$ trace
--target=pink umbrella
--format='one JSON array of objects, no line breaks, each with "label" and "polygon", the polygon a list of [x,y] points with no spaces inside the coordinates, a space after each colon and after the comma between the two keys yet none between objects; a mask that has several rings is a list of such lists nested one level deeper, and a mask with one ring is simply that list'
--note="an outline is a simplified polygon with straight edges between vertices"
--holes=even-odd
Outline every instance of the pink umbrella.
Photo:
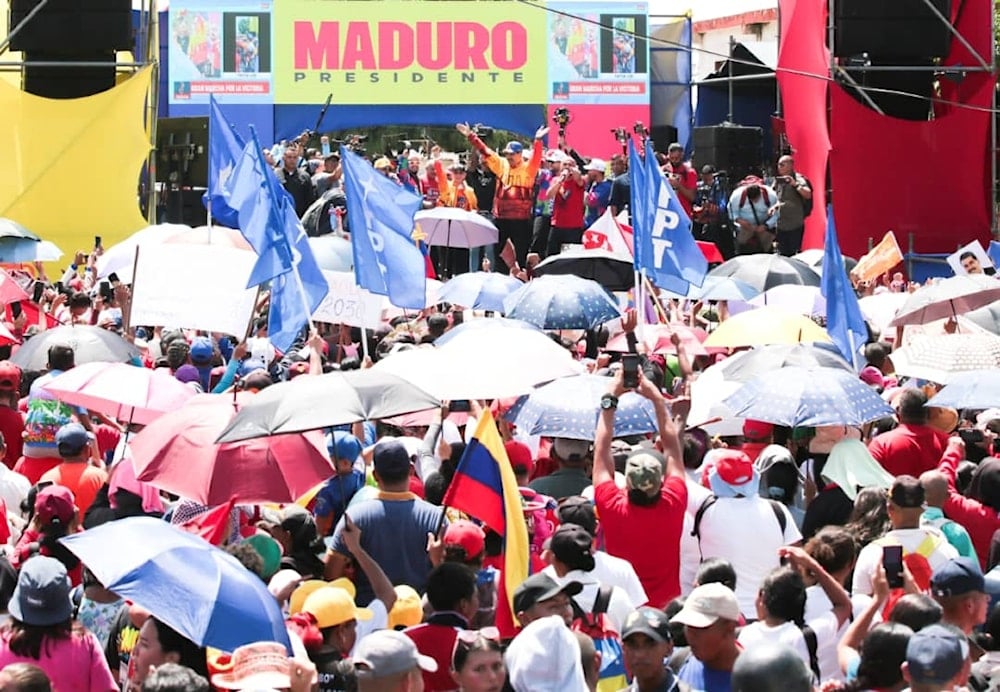
[{"label": "pink umbrella", "polygon": [[218,445],[214,441],[239,409],[254,394],[246,393],[235,399],[219,395],[195,395],[184,406],[157,419],[137,435],[131,443],[133,461],[138,479],[191,500],[210,506],[223,504],[233,497],[245,503],[291,503],[320,482],[334,475],[334,469],[328,457],[323,434],[317,431],[255,438],[243,441]]},{"label": "pink umbrella", "polygon": [[193,388],[179,381],[164,370],[152,370],[123,363],[93,362],[79,365],[51,380],[44,388],[65,403],[112,416],[124,422],[131,422],[146,425],[168,412],[178,409],[196,393]]},{"label": "pink umbrella", "polygon": [[[672,344],[671,336],[675,333],[679,336],[686,352],[691,356],[708,355],[709,351],[701,343],[706,337],[704,331],[678,324],[643,325],[643,340],[647,353],[676,354],[676,347]],[[629,351],[626,333],[622,333],[610,340],[607,345],[606,350],[614,352],[625,352]]]}]

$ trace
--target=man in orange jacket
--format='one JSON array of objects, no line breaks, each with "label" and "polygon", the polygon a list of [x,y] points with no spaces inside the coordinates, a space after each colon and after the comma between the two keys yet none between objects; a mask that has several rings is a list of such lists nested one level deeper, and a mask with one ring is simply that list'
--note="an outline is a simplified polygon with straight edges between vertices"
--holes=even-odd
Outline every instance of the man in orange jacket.
[{"label": "man in orange jacket", "polygon": [[502,158],[478,137],[467,123],[458,123],[456,128],[481,155],[484,165],[498,177],[498,187],[494,202],[495,223],[499,231],[498,248],[502,249],[508,238],[513,242],[518,264],[524,267],[531,240],[533,227],[534,187],[543,152],[542,138],[547,134],[548,128],[543,126],[536,131],[531,157],[526,160],[523,153],[523,145],[516,141],[508,142],[502,153]]}]

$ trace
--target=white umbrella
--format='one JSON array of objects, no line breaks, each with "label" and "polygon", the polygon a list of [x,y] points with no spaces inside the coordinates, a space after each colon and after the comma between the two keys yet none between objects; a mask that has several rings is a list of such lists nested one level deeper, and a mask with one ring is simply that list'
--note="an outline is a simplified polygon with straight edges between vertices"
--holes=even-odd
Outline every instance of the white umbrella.
[{"label": "white umbrella", "polygon": [[511,397],[527,393],[536,385],[563,377],[584,372],[583,366],[572,358],[571,354],[541,331],[484,327],[463,332],[440,347],[420,347],[397,353],[380,361],[373,367],[398,375],[443,400],[482,399]]},{"label": "white umbrella", "polygon": [[957,373],[975,370],[987,370],[1000,367],[1000,337],[982,334],[947,334],[944,335],[917,337],[908,345],[893,351],[890,355],[891,360],[897,373],[942,384],[948,384]]},{"label": "white umbrella", "polygon": [[1000,299],[1000,281],[984,276],[954,276],[920,288],[910,295],[889,326],[925,324],[934,320],[957,316],[991,304]]},{"label": "white umbrella", "polygon": [[860,298],[858,302],[863,315],[876,330],[880,332],[886,331],[896,314],[910,295],[906,293],[886,292]]},{"label": "white umbrella", "polygon": [[707,369],[691,383],[691,407],[687,420],[690,427],[700,427],[710,435],[729,436],[741,435],[745,418],[735,416],[734,412],[722,402],[741,388],[743,383],[726,380],[725,375],[726,365],[736,364],[746,353],[739,353]]},{"label": "white umbrella", "polygon": [[498,241],[498,230],[490,220],[479,214],[452,207],[438,207],[431,209],[417,212],[414,219],[423,233],[426,245],[456,248],[471,248],[494,244]]},{"label": "white umbrella", "polygon": [[104,250],[96,264],[99,278],[104,278],[113,273],[118,273],[120,279],[123,273],[130,277],[135,258],[135,248],[146,242],[160,242],[180,231],[189,230],[191,227],[181,224],[155,224],[142,229],[134,233],[127,238]]}]

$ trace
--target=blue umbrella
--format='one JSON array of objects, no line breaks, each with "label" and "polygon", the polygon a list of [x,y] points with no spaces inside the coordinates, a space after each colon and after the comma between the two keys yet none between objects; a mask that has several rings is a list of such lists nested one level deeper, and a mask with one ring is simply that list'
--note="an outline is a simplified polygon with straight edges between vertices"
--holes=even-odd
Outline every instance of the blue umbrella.
[{"label": "blue umbrella", "polygon": [[443,346],[458,337],[471,331],[488,330],[493,330],[498,334],[505,333],[509,330],[527,330],[536,332],[541,331],[534,325],[518,319],[494,318],[475,319],[464,322],[458,326],[450,329],[434,341],[435,346]]},{"label": "blue umbrella", "polygon": [[106,588],[146,609],[163,622],[198,645],[232,651],[240,646],[259,641],[278,641],[291,649],[280,608],[262,581],[233,557],[196,536],[185,532],[163,521],[149,517],[131,517],[108,523],[59,540],[82,561]]},{"label": "blue umbrella", "polygon": [[443,284],[438,293],[439,302],[448,302],[471,309],[503,312],[503,301],[510,294],[525,284],[519,280],[506,274],[480,271],[462,274],[452,278]]},{"label": "blue umbrella", "polygon": [[621,311],[613,297],[597,282],[571,275],[548,275],[533,279],[505,299],[504,306],[507,317],[526,321],[543,329],[593,329],[610,320],[621,316]]},{"label": "blue umbrella", "polygon": [[724,402],[736,416],[759,420],[790,427],[807,427],[829,425],[858,425],[893,414],[893,409],[870,387],[864,383],[853,373],[839,368],[789,366],[759,374],[730,396]]},{"label": "blue umbrella", "polygon": [[702,300],[747,301],[759,295],[760,291],[749,284],[737,278],[730,276],[720,277],[708,275],[701,287],[691,286],[687,294],[682,296],[668,292],[672,297]]},{"label": "blue umbrella", "polygon": [[[608,392],[613,382],[611,378],[598,375],[580,375],[559,379],[547,384],[520,398],[508,411],[505,418],[530,434],[584,440],[593,440],[600,411],[599,403],[602,395]],[[614,437],[624,437],[656,432],[658,428],[655,410],[651,402],[637,394],[629,392],[621,396],[615,418]]]},{"label": "blue umbrella", "polygon": [[936,407],[946,407],[958,409],[985,409],[1000,406],[1000,370],[975,370],[958,373],[952,376],[947,385],[940,390],[926,405]]}]

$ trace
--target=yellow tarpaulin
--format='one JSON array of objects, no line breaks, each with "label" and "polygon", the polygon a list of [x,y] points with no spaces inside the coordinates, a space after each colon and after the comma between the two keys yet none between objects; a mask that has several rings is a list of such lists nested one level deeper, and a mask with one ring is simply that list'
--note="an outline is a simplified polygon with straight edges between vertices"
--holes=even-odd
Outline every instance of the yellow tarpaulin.
[{"label": "yellow tarpaulin", "polygon": [[57,244],[70,258],[77,249],[91,249],[94,235],[101,235],[106,248],[147,224],[138,207],[138,184],[140,172],[151,147],[144,123],[144,113],[153,70],[147,67],[108,91],[78,99],[49,99],[28,94],[0,80],[0,149],[6,156],[0,167],[0,217],[13,219],[43,238]]}]

